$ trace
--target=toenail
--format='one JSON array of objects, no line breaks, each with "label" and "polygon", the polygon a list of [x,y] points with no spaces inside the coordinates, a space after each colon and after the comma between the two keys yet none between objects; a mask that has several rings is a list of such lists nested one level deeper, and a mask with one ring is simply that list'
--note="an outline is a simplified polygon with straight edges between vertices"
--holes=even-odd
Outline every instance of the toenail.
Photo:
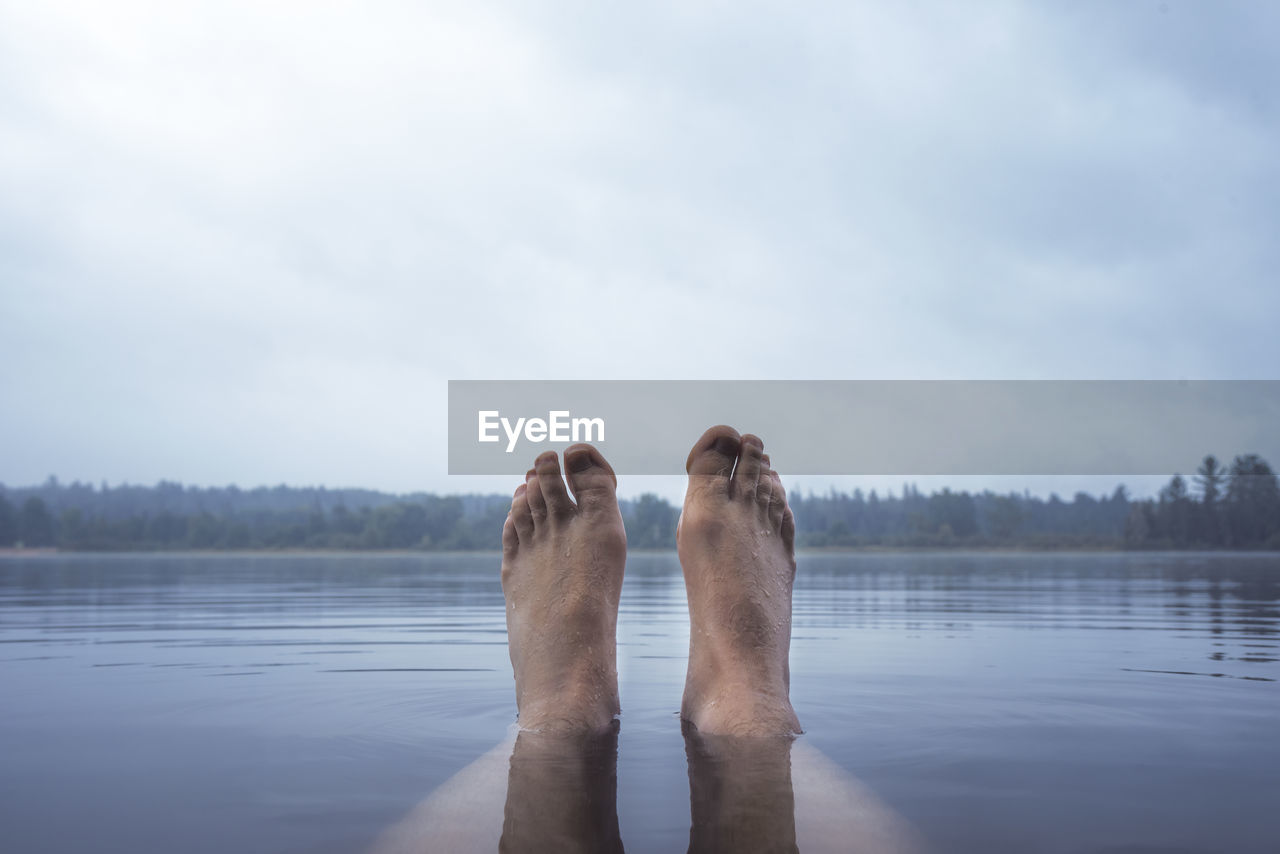
[{"label": "toenail", "polygon": [[736,456],[740,446],[739,440],[725,436],[717,438],[712,448],[725,456]]},{"label": "toenail", "polygon": [[573,455],[572,457],[567,456],[565,462],[567,470],[573,473],[580,473],[592,467],[593,461],[589,453],[584,452]]}]

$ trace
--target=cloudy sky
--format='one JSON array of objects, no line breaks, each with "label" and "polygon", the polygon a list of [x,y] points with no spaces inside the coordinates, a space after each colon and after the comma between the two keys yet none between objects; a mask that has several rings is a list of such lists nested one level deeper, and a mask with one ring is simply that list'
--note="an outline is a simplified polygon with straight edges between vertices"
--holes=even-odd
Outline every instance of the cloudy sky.
[{"label": "cloudy sky", "polygon": [[1128,2],[945,4],[249,2],[0,0],[0,482],[16,485],[44,480],[356,485],[395,490],[468,490],[488,483],[444,474],[447,379],[1273,378],[1280,356],[1277,313],[1280,6],[1262,3]]}]

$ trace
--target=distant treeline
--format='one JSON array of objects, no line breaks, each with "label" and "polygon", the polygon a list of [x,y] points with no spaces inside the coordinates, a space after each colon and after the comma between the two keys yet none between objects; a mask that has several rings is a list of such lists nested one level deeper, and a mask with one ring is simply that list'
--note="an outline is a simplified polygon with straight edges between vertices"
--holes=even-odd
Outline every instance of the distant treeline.
[{"label": "distant treeline", "polygon": [[[52,478],[39,487],[0,488],[0,546],[51,547],[70,550],[400,549],[449,550],[497,549],[510,498],[502,495],[394,495],[368,490],[329,490],[322,488],[197,488],[164,481],[154,486],[65,485]],[[1155,499],[1132,500],[1123,485],[1101,498],[1078,492],[1069,502],[1054,495],[1045,500],[1028,495],[942,491],[925,495],[909,484],[898,494],[855,491],[791,496],[801,547],[952,547],[1280,549],[1280,483],[1268,464],[1256,455],[1242,455],[1226,468],[1207,456],[1190,482],[1176,475]],[[672,548],[680,509],[655,495],[621,503],[632,548]]]},{"label": "distant treeline", "polygon": [[1280,483],[1268,464],[1256,455],[1241,455],[1226,469],[1213,456],[1205,457],[1190,486],[1181,475],[1175,475],[1155,499],[1133,500],[1121,485],[1108,496],[1098,498],[1079,492],[1068,502],[1053,494],[1047,500],[1015,494],[953,492],[947,489],[925,496],[908,484],[900,496],[833,492],[824,496],[792,496],[790,501],[796,516],[800,543],[809,546],[965,546],[976,547],[1025,546],[1045,548],[1231,549],[1280,549]]}]

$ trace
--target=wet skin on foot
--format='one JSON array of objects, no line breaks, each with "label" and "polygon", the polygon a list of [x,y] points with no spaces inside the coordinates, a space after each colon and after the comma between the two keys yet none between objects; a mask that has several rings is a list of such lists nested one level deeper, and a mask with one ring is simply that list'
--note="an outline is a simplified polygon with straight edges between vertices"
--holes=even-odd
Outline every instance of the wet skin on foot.
[{"label": "wet skin on foot", "polygon": [[616,619],[625,563],[626,537],[616,497],[616,476],[601,454],[591,445],[577,444],[564,451],[565,477],[555,452],[541,453],[515,493],[503,531],[502,585],[505,599],[510,654],[515,676],[519,725],[524,730],[543,732],[597,732],[607,730],[620,710],[616,670]]},{"label": "wet skin on foot", "polygon": [[772,468],[761,438],[722,425],[708,429],[693,447],[686,462],[689,484],[677,532],[677,546],[686,585],[691,623],[689,663],[681,713],[683,719],[703,733],[724,735],[781,736],[799,733],[800,726],[789,699],[789,651],[792,589],[796,567],[794,547],[795,524],[779,475]]}]

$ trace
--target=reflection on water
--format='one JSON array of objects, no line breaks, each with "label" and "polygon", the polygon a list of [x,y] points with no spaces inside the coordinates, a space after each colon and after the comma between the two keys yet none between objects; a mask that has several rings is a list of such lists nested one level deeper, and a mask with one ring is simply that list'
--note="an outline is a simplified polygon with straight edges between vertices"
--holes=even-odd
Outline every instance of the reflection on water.
[{"label": "reflection on water", "polygon": [[691,822],[689,854],[715,854],[719,852],[767,852],[781,854],[796,851],[795,801],[791,775],[791,739],[741,738],[701,735],[686,725],[685,732],[689,773]]},{"label": "reflection on water", "polygon": [[623,851],[616,808],[617,728],[602,735],[561,736],[522,732],[517,736],[510,758],[500,850],[504,854],[540,854],[544,852],[595,854],[619,854]]},{"label": "reflection on water", "polygon": [[[515,713],[495,555],[344,556],[54,556],[0,561],[0,847],[16,851],[354,851],[500,738]],[[1274,735],[1280,692],[1280,557],[1260,555],[822,555],[801,556],[792,647],[793,698],[810,742],[849,769],[947,851],[1271,851],[1280,828],[1280,740]],[[617,750],[618,821],[628,852],[684,850],[690,843],[690,768],[677,717],[689,628],[674,554],[632,555],[619,622],[619,664],[624,712]]]}]

